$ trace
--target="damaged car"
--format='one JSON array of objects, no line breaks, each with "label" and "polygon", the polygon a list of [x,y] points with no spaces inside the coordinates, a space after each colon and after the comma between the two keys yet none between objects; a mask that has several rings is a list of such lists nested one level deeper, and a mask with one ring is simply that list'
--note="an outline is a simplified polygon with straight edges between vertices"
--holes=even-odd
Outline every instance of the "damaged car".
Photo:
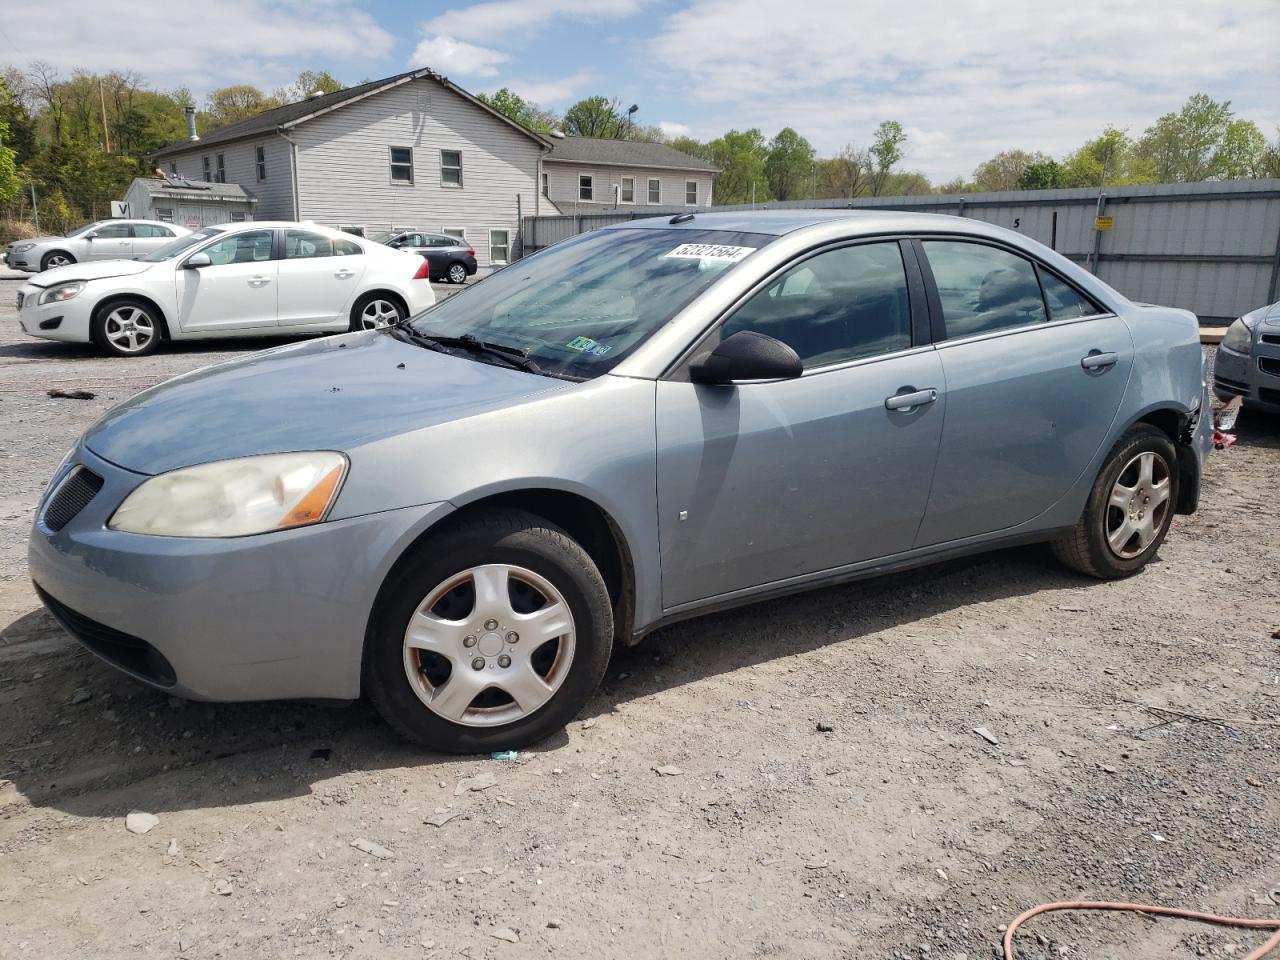
[{"label": "damaged car", "polygon": [[1183,310],[1135,304],[1067,259],[1019,233],[970,220],[910,213],[794,211],[683,214],[616,225],[556,244],[397,324],[258,353],[194,372],[141,393],[109,412],[71,449],[39,503],[28,553],[35,587],[53,615],[92,652],[142,681],[182,697],[205,700],[368,697],[393,728],[435,750],[470,752],[520,747],[555,732],[580,711],[601,680],[612,650],[671,622],[759,600],[1015,544],[1046,542],[1067,566],[1098,579],[1130,577],[1154,559],[1176,514],[1195,511],[1211,427],[1196,317]]}]

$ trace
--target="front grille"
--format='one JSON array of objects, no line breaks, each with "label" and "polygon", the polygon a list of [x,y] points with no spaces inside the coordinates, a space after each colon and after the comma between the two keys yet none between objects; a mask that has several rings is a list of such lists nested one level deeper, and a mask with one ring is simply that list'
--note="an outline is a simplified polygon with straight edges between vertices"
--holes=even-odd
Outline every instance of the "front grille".
[{"label": "front grille", "polygon": [[1261,342],[1265,344],[1280,345],[1280,335],[1272,335],[1264,334],[1261,338]]},{"label": "front grille", "polygon": [[164,687],[172,687],[177,680],[172,666],[162,654],[146,641],[113,629],[71,609],[45,592],[38,584],[34,584],[37,594],[55,618],[74,638],[103,659],[115,666],[142,679]]},{"label": "front grille", "polygon": [[1280,390],[1262,387],[1258,392],[1260,400],[1269,403],[1280,404]]},{"label": "front grille", "polygon": [[102,487],[103,478],[82,466],[77,466],[59,485],[49,500],[44,512],[43,521],[46,527],[55,532],[60,531],[85,508]]},{"label": "front grille", "polygon": [[1280,358],[1264,357],[1259,357],[1258,362],[1259,369],[1265,373],[1274,376],[1280,376]]}]

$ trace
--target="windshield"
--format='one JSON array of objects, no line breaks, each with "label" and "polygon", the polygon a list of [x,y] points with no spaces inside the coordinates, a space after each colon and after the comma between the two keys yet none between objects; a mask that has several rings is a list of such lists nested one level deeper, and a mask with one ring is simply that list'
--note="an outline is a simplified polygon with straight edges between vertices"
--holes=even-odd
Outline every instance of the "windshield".
[{"label": "windshield", "polygon": [[95,221],[75,229],[66,235],[69,238],[77,237],[96,228],[107,221]]},{"label": "windshield", "polygon": [[394,236],[390,231],[369,231],[364,234],[365,238],[377,243],[384,244]]},{"label": "windshield", "polygon": [[221,230],[211,227],[206,227],[195,232],[179,237],[160,247],[145,257],[137,258],[144,262],[160,262],[169,260],[179,255],[193,246],[222,232]]},{"label": "windshield", "polygon": [[767,235],[709,230],[616,229],[588,233],[516,262],[461,293],[440,302],[412,320],[413,329],[426,336],[472,336],[481,341],[525,351],[545,373],[590,379],[611,369],[719,277],[775,237]]}]

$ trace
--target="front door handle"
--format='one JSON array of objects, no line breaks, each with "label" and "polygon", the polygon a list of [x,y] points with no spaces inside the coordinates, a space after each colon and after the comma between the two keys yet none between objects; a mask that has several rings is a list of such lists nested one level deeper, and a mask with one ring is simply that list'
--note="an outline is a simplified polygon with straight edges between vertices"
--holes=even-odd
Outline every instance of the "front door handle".
[{"label": "front door handle", "polygon": [[1082,368],[1089,370],[1102,369],[1116,364],[1118,360],[1118,354],[1114,352],[1104,352],[1092,351],[1080,361]]},{"label": "front door handle", "polygon": [[341,279],[347,279],[355,276],[354,272],[347,270],[341,270],[334,274],[335,277]]},{"label": "front door handle", "polygon": [[248,284],[252,287],[261,287],[271,282],[271,278],[264,276],[256,276],[248,279]]},{"label": "front door handle", "polygon": [[896,394],[885,399],[885,408],[891,410],[909,410],[935,402],[938,396],[937,388],[928,388],[918,391]]}]

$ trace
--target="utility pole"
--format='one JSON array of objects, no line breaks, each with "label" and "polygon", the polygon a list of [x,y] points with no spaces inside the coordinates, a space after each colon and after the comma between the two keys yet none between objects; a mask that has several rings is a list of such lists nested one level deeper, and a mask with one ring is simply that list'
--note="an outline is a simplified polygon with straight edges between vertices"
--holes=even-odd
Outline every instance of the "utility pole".
[{"label": "utility pole", "polygon": [[99,88],[100,100],[101,114],[105,152],[110,153],[111,149],[107,120],[105,102],[105,98],[102,81],[99,79],[98,84]]},{"label": "utility pole", "polygon": [[35,186],[34,180],[29,183],[34,223],[38,235],[40,232],[40,226]]}]

